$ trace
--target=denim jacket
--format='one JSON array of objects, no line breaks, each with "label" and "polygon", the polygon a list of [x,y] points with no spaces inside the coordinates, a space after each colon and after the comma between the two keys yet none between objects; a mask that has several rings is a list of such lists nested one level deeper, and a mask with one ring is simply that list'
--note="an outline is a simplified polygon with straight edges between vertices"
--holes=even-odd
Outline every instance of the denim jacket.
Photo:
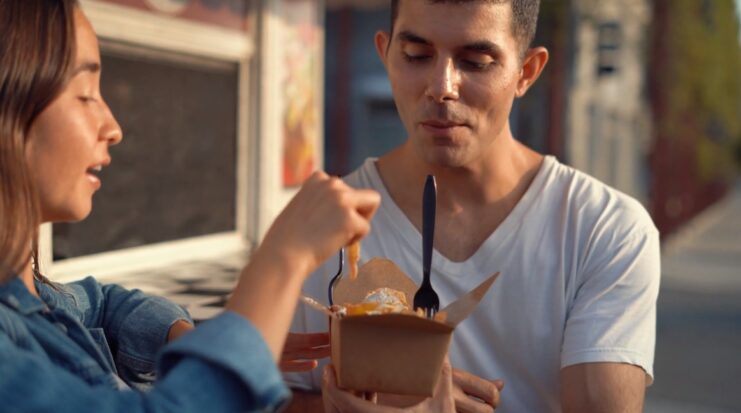
[{"label": "denim jacket", "polygon": [[[0,286],[0,401],[9,411],[102,412],[125,411],[129,412],[160,411],[194,412],[273,411],[288,400],[289,393],[259,332],[243,317],[228,311],[205,323],[172,343],[165,345],[170,326],[177,320],[191,320],[186,312],[176,305],[162,298],[148,296],[137,290],[128,290],[116,285],[101,285],[91,277],[78,282],[59,286],[59,291],[40,283],[36,284],[41,299],[32,295],[18,277]],[[152,386],[156,371],[158,379]]]}]

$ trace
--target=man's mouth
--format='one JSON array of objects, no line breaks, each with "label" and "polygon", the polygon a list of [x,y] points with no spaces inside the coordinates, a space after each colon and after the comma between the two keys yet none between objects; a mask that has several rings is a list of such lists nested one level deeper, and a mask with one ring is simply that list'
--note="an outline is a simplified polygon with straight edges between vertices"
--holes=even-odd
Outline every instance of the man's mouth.
[{"label": "man's mouth", "polygon": [[450,121],[446,120],[428,120],[422,122],[423,125],[428,127],[440,129],[448,129],[456,127],[462,127],[467,125],[459,122]]}]

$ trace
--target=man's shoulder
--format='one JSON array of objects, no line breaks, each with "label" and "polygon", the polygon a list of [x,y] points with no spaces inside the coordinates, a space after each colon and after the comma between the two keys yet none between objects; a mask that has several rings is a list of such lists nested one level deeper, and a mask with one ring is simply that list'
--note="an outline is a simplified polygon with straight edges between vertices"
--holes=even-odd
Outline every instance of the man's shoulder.
[{"label": "man's shoulder", "polygon": [[562,197],[563,205],[567,205],[573,218],[590,221],[597,226],[605,226],[614,229],[622,228],[627,231],[653,232],[657,230],[648,212],[642,203],[635,198],[611,186],[588,174],[570,166],[556,162],[549,181],[549,188],[556,192],[555,196]]},{"label": "man's shoulder", "polygon": [[379,180],[375,164],[377,158],[366,158],[361,165],[350,173],[342,177],[343,181],[354,188],[366,188],[379,189],[378,186],[383,184]]}]

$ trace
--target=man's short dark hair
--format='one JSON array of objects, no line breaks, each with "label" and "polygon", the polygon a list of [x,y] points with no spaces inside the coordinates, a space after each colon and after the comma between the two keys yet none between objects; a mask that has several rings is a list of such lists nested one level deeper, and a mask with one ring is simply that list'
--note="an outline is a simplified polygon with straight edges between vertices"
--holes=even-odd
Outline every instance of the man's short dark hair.
[{"label": "man's short dark hair", "polygon": [[[492,3],[510,3],[512,8],[513,13],[512,32],[519,43],[521,51],[526,51],[530,46],[535,36],[540,5],[540,0],[425,0],[432,4],[441,3],[465,3],[473,1],[484,1]],[[391,33],[393,34],[395,22],[397,18],[399,5],[400,0],[391,0]]]}]

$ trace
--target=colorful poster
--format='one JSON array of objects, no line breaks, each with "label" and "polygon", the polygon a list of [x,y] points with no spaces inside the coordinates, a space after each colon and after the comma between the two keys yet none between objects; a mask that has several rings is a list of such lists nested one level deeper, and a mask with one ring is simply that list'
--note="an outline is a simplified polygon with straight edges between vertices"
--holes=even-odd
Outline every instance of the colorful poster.
[{"label": "colorful poster", "polygon": [[96,0],[101,2],[121,4],[130,7],[160,13],[193,21],[246,32],[250,32],[250,16],[256,10],[257,0]]},{"label": "colorful poster", "polygon": [[285,72],[283,83],[284,106],[283,117],[283,134],[284,138],[283,159],[283,188],[299,187],[303,182],[318,166],[318,159],[320,116],[319,100],[321,83],[319,79],[322,33],[319,16],[320,8],[316,0],[283,0],[282,15],[284,20],[283,45],[283,61]]}]

